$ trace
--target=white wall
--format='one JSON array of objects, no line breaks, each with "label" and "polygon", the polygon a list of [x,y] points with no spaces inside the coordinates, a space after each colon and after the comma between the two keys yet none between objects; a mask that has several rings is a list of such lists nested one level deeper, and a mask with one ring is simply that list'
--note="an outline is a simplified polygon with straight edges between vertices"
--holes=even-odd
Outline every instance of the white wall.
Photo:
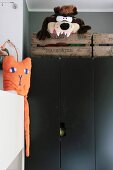
[{"label": "white wall", "polygon": [[[0,3],[0,45],[4,43],[8,39],[13,42],[17,49],[19,54],[19,61],[22,60],[23,56],[23,1],[26,1],[24,0],[14,0],[12,1],[17,4],[17,9],[13,9],[11,3],[4,4],[2,7]],[[23,155],[22,151],[17,158],[14,161],[8,169],[9,170],[21,170],[22,168],[21,164],[23,160],[22,159],[22,153]],[[15,49],[8,45],[5,47],[7,47],[10,53],[11,54],[15,56],[16,59],[16,54]],[[0,89],[3,89],[2,72],[1,70],[0,73]],[[8,0],[6,1],[9,2],[13,2],[9,0]],[[2,1],[6,2],[5,0]]]},{"label": "white wall", "polygon": [[[3,7],[0,3],[0,44],[4,43],[5,41],[9,39],[14,43],[18,50],[19,54],[19,58],[22,59],[23,43],[23,0],[14,0],[13,3],[14,1],[17,5],[17,9],[13,9],[11,3],[4,4]],[[11,49],[10,46],[8,46],[10,53],[15,55],[15,53],[14,49]],[[11,2],[9,0],[7,1]]]},{"label": "white wall", "polygon": [[24,0],[23,7],[23,24],[24,22],[23,27],[23,57],[28,57],[30,53],[30,48],[29,44],[30,40],[29,29],[29,14],[27,6],[26,1]]},{"label": "white wall", "polygon": [[[19,60],[21,60],[23,56],[22,57],[23,53],[23,0],[13,0],[17,5],[17,9],[13,9],[11,3],[4,3],[3,7],[0,3],[0,45],[4,43],[8,39],[12,41],[17,48],[19,55]],[[16,53],[14,49],[8,45],[5,47],[7,47],[10,53],[16,57]],[[0,89],[2,89],[2,73],[0,70]],[[12,2],[9,0],[7,0],[7,2]]]}]

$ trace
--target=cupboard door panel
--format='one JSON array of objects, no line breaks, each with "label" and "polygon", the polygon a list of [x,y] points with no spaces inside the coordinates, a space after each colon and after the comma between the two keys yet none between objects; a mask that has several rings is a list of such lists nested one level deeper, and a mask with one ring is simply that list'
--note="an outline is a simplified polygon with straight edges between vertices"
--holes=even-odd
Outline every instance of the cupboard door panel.
[{"label": "cupboard door panel", "polygon": [[95,59],[95,71],[94,75],[95,83],[95,98],[94,102],[95,106],[94,108],[95,112],[95,119],[96,139],[96,170],[113,170],[113,59],[111,58],[105,58],[101,59]]},{"label": "cupboard door panel", "polygon": [[32,68],[31,86],[29,96],[30,113],[31,125],[30,124],[31,130],[31,149],[30,158],[26,158],[26,170],[48,170],[46,169],[53,170],[58,170],[59,168],[59,68],[58,59],[42,58],[34,57],[32,60],[33,67]]},{"label": "cupboard door panel", "polygon": [[93,70],[92,61],[88,59],[63,59],[61,65],[61,116],[61,120],[65,125],[66,130],[66,134],[65,136],[61,138],[61,166],[62,170],[94,170],[95,168],[95,164],[94,131],[94,121],[93,100]]}]

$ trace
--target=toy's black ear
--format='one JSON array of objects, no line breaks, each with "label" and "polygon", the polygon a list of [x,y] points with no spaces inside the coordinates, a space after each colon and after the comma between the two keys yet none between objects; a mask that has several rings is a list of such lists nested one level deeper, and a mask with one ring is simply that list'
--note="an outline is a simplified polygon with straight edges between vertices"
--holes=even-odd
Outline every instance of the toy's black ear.
[{"label": "toy's black ear", "polygon": [[73,13],[74,15],[78,14],[77,8],[75,6],[73,9]]},{"label": "toy's black ear", "polygon": [[60,11],[60,6],[56,7],[54,9],[55,14],[58,14]]}]

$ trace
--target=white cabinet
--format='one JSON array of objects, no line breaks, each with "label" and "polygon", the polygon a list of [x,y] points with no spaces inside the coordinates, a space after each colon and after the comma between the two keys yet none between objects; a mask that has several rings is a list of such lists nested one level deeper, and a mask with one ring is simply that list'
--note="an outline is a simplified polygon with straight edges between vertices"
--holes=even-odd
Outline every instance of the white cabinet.
[{"label": "white cabinet", "polygon": [[24,147],[24,97],[19,95],[10,93],[11,92],[1,91],[0,89],[0,170],[6,170],[16,157],[19,153]]}]

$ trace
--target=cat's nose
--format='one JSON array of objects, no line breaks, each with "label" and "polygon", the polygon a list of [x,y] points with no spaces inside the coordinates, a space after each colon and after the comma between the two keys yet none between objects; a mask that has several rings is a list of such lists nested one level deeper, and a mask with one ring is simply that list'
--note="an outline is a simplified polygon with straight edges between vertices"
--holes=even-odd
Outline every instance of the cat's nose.
[{"label": "cat's nose", "polygon": [[18,75],[21,80],[22,76],[23,75]]},{"label": "cat's nose", "polygon": [[22,75],[18,75],[20,79],[19,82],[19,86],[21,86],[21,83]]}]

